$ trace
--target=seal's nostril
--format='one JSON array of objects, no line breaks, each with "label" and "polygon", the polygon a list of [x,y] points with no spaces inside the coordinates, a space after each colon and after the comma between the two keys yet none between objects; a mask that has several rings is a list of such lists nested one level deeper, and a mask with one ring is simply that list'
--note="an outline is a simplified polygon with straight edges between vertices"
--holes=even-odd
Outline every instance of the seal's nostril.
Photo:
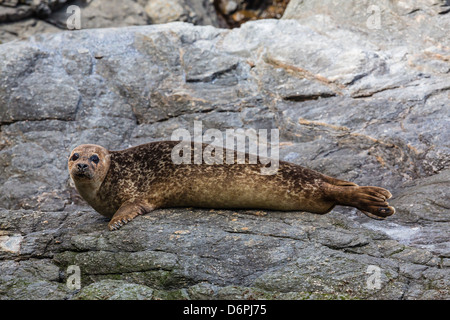
[{"label": "seal's nostril", "polygon": [[77,167],[79,170],[83,170],[87,169],[88,165],[86,164],[79,163],[78,165],[77,163]]}]

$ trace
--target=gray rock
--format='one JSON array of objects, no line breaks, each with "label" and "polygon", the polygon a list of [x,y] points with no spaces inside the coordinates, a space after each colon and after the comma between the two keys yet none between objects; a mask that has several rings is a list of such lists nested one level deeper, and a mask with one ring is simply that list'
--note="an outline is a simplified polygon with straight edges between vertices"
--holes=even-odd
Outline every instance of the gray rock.
[{"label": "gray rock", "polygon": [[[249,22],[238,29],[226,30],[179,23],[109,29],[85,30],[35,36],[27,41],[0,44],[0,185],[0,298],[5,299],[74,299],[78,298],[207,299],[449,299],[448,185],[449,149],[448,124],[450,99],[447,67],[446,51],[449,46],[445,32],[434,28],[432,49],[426,39],[413,46],[412,35],[399,36],[421,11],[436,25],[443,25],[446,14],[436,14],[437,6],[426,7],[389,23],[392,42],[374,35],[364,35],[362,20],[334,28],[344,14],[337,9],[325,14],[317,4],[317,13],[332,22],[327,27],[313,24],[314,16]],[[187,208],[159,210],[140,217],[116,232],[106,230],[107,221],[88,207],[75,190],[65,167],[70,149],[81,143],[97,143],[114,150],[150,141],[168,139],[176,128],[192,129],[194,119],[203,121],[203,130],[235,128],[280,129],[280,158],[341,178],[391,189],[397,214],[385,221],[374,221],[349,208],[338,207],[326,215],[254,211],[195,210]],[[81,272],[81,291],[67,288],[69,265],[79,265]],[[373,270],[380,272],[376,288],[369,284]]]},{"label": "gray rock", "polygon": [[[0,224],[5,235],[22,234],[15,252],[2,251],[0,290],[2,298],[87,299],[150,299],[154,298],[225,299],[395,299],[422,298],[443,299],[448,298],[448,270],[441,268],[439,261],[432,262],[434,255],[427,251],[403,245],[394,240],[386,240],[386,235],[353,225],[343,214],[318,216],[306,213],[290,213],[272,212],[263,217],[241,212],[175,209],[158,210],[154,214],[140,217],[116,232],[109,232],[105,227],[106,221],[91,211],[78,211],[73,208],[70,214],[17,210],[15,219],[11,219],[9,210],[0,211]],[[328,229],[331,234],[356,232],[366,241],[343,243],[339,238],[322,241]],[[67,284],[69,274],[68,267],[75,265],[81,269],[81,291],[70,289]],[[379,287],[368,287],[372,267],[379,268]],[[37,285],[42,285],[50,291],[35,292]],[[14,262],[14,257],[21,257],[22,261]],[[29,225],[21,225],[20,221],[28,221]]]},{"label": "gray rock", "polygon": [[79,300],[151,300],[153,297],[153,291],[152,289],[142,285],[132,284],[117,280],[104,280],[89,285],[83,288],[79,293],[75,295],[74,299]]},{"label": "gray rock", "polygon": [[144,7],[148,17],[150,18],[151,23],[159,24],[177,21],[189,22],[198,25],[211,25],[217,27],[219,26],[217,15],[212,1],[204,0],[171,0],[167,1],[159,0],[141,0],[140,2]]},{"label": "gray rock", "polygon": [[16,262],[12,260],[4,260],[0,261],[0,268],[1,272],[0,279],[0,299],[4,300],[8,299],[15,300],[13,299],[29,300],[34,299],[57,300],[66,298],[70,293],[66,286],[59,281],[60,269],[50,259],[28,259],[30,260]]},{"label": "gray rock", "polygon": [[59,32],[62,30],[42,20],[34,18],[30,18],[28,19],[22,20],[14,22],[4,23],[0,24],[0,44],[3,43],[15,40],[21,40],[26,39],[33,35],[42,33],[51,32]]},{"label": "gray rock", "polygon": [[69,1],[65,0],[37,0],[29,1],[9,0],[5,0],[0,3],[0,23],[5,22],[11,22],[21,20],[30,16],[33,15],[40,17],[46,17]]},{"label": "gray rock", "polygon": [[197,25],[211,25],[219,28],[218,18],[212,1],[206,0],[173,0],[169,1],[151,0],[127,0],[123,1],[113,0],[97,0],[93,1],[79,0],[55,1],[43,0],[39,1],[26,1],[20,4],[16,1],[10,1],[0,4],[0,44],[18,39],[24,39],[37,34],[58,32],[74,28],[73,22],[79,19],[81,29],[119,27],[138,25],[158,24],[176,21],[188,22]]},{"label": "gray rock", "polygon": [[165,1],[151,0],[153,1],[148,1],[145,7],[145,11],[150,18],[152,22],[157,24],[178,21],[188,22],[189,18],[188,8],[184,5],[183,1],[171,0]]},{"label": "gray rock", "polygon": [[115,27],[120,27],[134,25],[144,25],[148,24],[148,18],[142,6],[135,1],[129,0],[122,1],[114,0],[104,1],[106,0],[87,1],[81,0],[77,0],[68,4],[47,18],[48,21],[62,29],[67,29],[67,20],[73,14],[70,10],[68,11],[69,6],[76,5],[80,10],[80,15],[81,29]]}]

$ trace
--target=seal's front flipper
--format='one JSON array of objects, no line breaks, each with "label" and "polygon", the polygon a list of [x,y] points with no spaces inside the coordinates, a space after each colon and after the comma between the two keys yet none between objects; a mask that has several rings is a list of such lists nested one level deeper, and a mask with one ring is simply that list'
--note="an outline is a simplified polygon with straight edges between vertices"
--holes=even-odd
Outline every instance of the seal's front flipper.
[{"label": "seal's front flipper", "polygon": [[146,202],[141,200],[135,200],[133,201],[128,201],[124,202],[114,215],[108,225],[109,230],[117,230],[124,225],[135,218],[136,216],[144,214],[150,212],[156,208],[152,206]]}]

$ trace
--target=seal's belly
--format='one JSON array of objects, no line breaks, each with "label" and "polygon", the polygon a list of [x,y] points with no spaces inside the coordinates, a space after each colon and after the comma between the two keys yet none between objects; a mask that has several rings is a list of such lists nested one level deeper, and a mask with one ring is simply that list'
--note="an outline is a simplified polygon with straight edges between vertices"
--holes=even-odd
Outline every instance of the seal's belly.
[{"label": "seal's belly", "polygon": [[299,184],[280,183],[279,177],[271,176],[264,176],[259,175],[237,175],[224,175],[207,178],[203,176],[201,180],[193,179],[187,179],[183,185],[183,191],[172,194],[168,202],[171,206],[184,207],[220,208],[229,209],[263,209],[287,211],[296,210],[315,212],[326,212],[333,206],[333,202],[325,203],[323,208],[318,208],[317,200],[323,196],[312,186],[307,184],[299,187]]}]

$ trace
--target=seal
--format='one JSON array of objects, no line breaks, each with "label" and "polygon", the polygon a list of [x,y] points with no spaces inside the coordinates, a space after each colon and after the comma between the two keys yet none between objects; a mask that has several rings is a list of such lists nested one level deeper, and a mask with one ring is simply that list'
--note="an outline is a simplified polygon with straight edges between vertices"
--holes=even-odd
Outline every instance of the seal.
[{"label": "seal", "polygon": [[[110,230],[118,229],[139,215],[147,213],[159,208],[176,207],[192,207],[224,209],[261,209],[285,211],[306,211],[319,214],[329,213],[336,205],[355,207],[371,218],[382,220],[396,212],[386,201],[392,196],[388,190],[378,187],[358,185],[348,181],[336,179],[296,164],[280,161],[277,172],[272,175],[262,175],[260,169],[264,164],[259,163],[250,164],[246,153],[245,164],[204,164],[176,164],[172,161],[171,152],[180,141],[161,141],[145,144],[119,151],[110,151],[103,147],[91,144],[80,145],[72,150],[68,162],[68,170],[78,192],[97,212],[111,219],[108,225]],[[189,147],[194,148],[194,143]]]}]

